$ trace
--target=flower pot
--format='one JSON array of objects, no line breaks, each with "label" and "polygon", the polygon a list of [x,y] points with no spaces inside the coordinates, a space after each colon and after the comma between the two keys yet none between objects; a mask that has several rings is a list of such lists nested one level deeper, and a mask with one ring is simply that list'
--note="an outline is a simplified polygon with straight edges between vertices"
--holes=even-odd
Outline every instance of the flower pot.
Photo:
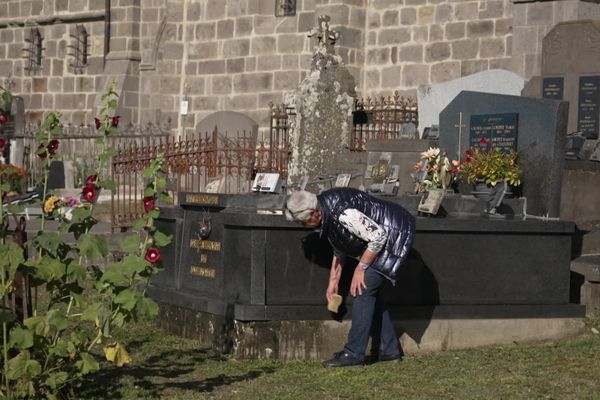
[{"label": "flower pot", "polygon": [[[493,188],[493,186],[482,181],[478,181],[473,184],[473,189],[471,192],[472,195],[479,199],[486,201],[489,199],[490,193]],[[514,189],[512,185],[507,185],[507,190],[504,197],[513,197],[514,193]],[[496,183],[501,185],[501,182]]]}]

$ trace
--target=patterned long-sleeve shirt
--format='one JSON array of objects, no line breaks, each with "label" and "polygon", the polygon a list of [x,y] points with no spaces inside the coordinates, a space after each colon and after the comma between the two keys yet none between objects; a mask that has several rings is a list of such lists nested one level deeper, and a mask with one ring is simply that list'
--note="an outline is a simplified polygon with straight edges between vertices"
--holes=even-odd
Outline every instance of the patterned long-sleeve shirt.
[{"label": "patterned long-sleeve shirt", "polygon": [[387,240],[387,234],[383,228],[374,221],[358,210],[356,209],[346,209],[340,215],[339,220],[342,225],[352,233],[367,242],[367,248],[374,253],[378,253],[384,246]]}]

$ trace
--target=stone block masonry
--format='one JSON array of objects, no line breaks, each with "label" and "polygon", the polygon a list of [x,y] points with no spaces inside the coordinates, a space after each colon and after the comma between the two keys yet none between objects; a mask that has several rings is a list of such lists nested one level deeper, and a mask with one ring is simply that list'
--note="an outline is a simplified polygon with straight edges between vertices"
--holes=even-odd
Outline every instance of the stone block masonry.
[{"label": "stone block masonry", "polygon": [[[507,0],[379,0],[373,1],[323,0],[297,1],[295,16],[274,17],[275,0],[111,0],[109,36],[106,42],[104,2],[99,0],[2,0],[0,4],[0,79],[10,78],[11,90],[25,98],[28,114],[35,118],[51,109],[63,112],[65,121],[75,124],[91,122],[99,102],[98,98],[110,80],[115,79],[124,93],[119,112],[124,122],[145,123],[169,118],[180,134],[195,131],[188,121],[199,122],[203,116],[233,105],[242,112],[255,116],[262,130],[267,129],[269,110],[266,99],[282,100],[286,92],[300,83],[309,68],[314,41],[306,37],[308,30],[315,26],[318,15],[327,14],[332,17],[332,27],[342,33],[335,49],[354,76],[360,96],[389,95],[395,91],[414,96],[419,85],[445,81],[488,69],[505,68],[526,78],[540,74],[541,40],[560,21],[600,18],[600,5],[579,0],[534,2]],[[77,24],[85,26],[88,35],[88,64],[78,73],[71,66],[72,31]],[[39,30],[43,40],[42,68],[32,72],[25,69],[24,50],[33,25]],[[185,98],[190,101],[185,126],[179,113],[180,101]],[[97,100],[83,102],[68,98],[88,98],[95,95]],[[73,78],[87,78],[79,84],[73,84]]]}]

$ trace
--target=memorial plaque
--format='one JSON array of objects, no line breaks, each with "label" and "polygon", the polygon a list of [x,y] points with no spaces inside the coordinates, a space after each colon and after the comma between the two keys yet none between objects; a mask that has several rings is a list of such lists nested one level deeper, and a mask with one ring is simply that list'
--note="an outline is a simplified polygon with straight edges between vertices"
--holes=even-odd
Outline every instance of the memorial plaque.
[{"label": "memorial plaque", "polygon": [[544,78],[543,80],[542,93],[542,97],[545,98],[559,100],[563,100],[564,86],[564,77],[551,77],[549,78]]},{"label": "memorial plaque", "polygon": [[587,139],[597,139],[599,127],[598,120],[599,116],[600,90],[600,76],[584,76],[579,78],[579,98],[577,126],[577,130],[583,134]]},{"label": "memorial plaque", "polygon": [[486,146],[480,143],[481,139],[486,139],[490,141],[492,145],[504,151],[517,150],[518,122],[518,113],[507,113],[505,114],[498,114],[476,115],[471,115],[470,126],[469,143],[470,147],[482,147]]}]

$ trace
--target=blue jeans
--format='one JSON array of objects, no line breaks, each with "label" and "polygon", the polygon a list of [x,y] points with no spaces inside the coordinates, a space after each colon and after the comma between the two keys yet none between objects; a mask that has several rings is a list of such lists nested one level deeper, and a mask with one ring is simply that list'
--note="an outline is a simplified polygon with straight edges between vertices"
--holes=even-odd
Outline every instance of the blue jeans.
[{"label": "blue jeans", "polygon": [[367,287],[362,294],[355,297],[352,306],[352,324],[344,350],[360,360],[364,360],[366,348],[368,344],[369,336],[372,336],[374,351],[378,350],[381,355],[395,356],[400,354],[398,339],[386,306],[381,300],[379,294],[379,290],[385,279],[383,276],[371,268],[365,271],[365,283]]}]

